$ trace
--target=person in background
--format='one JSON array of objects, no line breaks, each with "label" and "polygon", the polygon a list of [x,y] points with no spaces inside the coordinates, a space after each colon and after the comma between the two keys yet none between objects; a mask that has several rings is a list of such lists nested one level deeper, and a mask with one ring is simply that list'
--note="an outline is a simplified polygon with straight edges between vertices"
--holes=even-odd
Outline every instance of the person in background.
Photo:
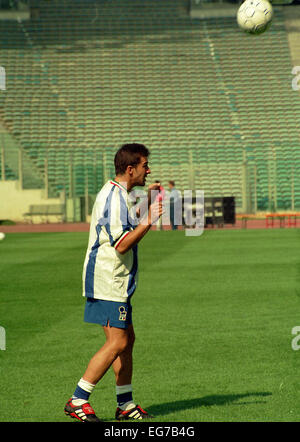
[{"label": "person in background", "polygon": [[[156,197],[156,202],[162,203],[165,197],[165,190],[163,186],[159,184],[162,182],[158,180],[155,180],[155,183],[159,185],[160,185],[158,189],[159,191],[158,195]],[[158,230],[162,230],[162,219],[161,216],[158,220],[156,225],[157,229]]]},{"label": "person in background", "polygon": [[175,182],[171,179],[168,183],[168,185],[170,193],[170,218],[172,229],[173,230],[177,230],[178,226],[177,228],[175,213],[175,210],[178,206],[180,199],[181,198],[180,193],[175,187]]}]

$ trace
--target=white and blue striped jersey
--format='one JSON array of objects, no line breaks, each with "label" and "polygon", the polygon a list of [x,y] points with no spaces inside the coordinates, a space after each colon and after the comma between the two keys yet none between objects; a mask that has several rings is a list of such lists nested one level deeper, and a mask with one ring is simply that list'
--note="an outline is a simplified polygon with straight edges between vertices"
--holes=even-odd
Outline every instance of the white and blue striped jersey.
[{"label": "white and blue striped jersey", "polygon": [[116,248],[129,232],[133,230],[135,226],[130,214],[130,207],[127,190],[120,184],[110,179],[101,189],[96,198],[92,212],[88,246],[83,271],[83,296],[110,301],[125,302],[130,298],[136,289],[137,281],[137,244],[124,254],[119,253]]}]

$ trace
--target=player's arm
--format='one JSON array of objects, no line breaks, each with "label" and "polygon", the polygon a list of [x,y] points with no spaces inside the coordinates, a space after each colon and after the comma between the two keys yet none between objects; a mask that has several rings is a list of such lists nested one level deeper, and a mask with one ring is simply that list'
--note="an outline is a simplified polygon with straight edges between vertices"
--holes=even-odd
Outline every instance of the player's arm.
[{"label": "player's arm", "polygon": [[120,254],[124,254],[140,241],[150,229],[152,224],[157,221],[157,219],[161,216],[163,212],[162,203],[160,202],[155,202],[149,206],[149,210],[145,217],[141,221],[137,227],[133,230],[124,235],[120,241],[118,241],[115,247]]}]

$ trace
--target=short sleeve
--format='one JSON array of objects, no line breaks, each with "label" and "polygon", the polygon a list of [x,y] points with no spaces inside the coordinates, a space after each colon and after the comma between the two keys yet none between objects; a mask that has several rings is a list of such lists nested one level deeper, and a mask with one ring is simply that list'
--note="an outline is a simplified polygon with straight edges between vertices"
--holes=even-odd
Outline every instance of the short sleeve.
[{"label": "short sleeve", "polygon": [[131,230],[131,226],[129,222],[129,213],[128,208],[125,197],[122,195],[122,191],[118,187],[113,187],[110,194],[107,199],[106,206],[104,210],[104,226],[109,237],[110,245],[116,248],[125,237],[129,234]]}]

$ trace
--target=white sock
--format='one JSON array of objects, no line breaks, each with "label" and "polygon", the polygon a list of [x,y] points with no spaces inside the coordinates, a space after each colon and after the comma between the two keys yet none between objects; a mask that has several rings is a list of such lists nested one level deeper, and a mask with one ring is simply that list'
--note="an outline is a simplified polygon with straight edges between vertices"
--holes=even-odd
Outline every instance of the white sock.
[{"label": "white sock", "polygon": [[[131,409],[135,407],[137,405],[133,402],[132,397],[132,388],[131,384],[127,384],[129,385],[124,385],[120,386],[116,385],[116,391],[118,403],[118,406],[121,410],[126,411]],[[129,400],[125,402],[120,402],[121,397],[123,397],[119,395],[125,395],[125,397],[127,396]],[[125,394],[128,393],[127,395]]]},{"label": "white sock", "polygon": [[92,384],[82,378],[81,378],[77,385],[77,387],[72,397],[72,403],[77,406],[83,405],[83,404],[88,402],[89,395],[91,394],[96,384]]}]

